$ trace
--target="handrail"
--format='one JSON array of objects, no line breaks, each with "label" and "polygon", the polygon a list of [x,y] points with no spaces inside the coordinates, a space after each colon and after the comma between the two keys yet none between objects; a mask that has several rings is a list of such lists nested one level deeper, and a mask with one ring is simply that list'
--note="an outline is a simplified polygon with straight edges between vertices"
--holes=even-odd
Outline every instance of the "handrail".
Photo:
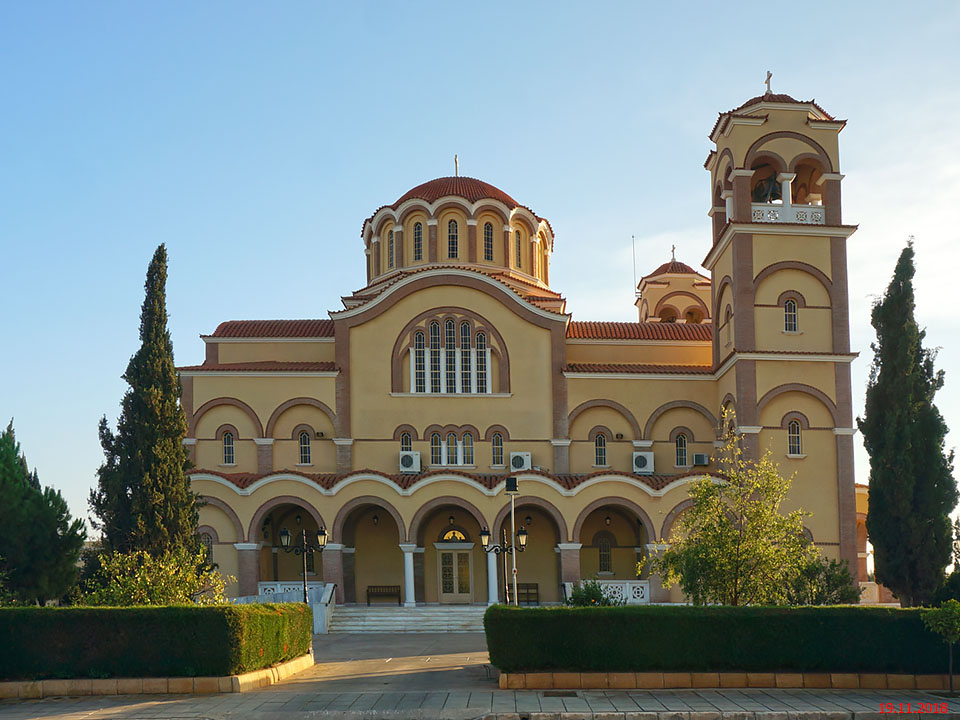
[{"label": "handrail", "polygon": [[337,583],[332,583],[332,588],[330,594],[329,599],[324,603],[325,607],[330,607],[331,602],[335,601],[336,596],[335,592],[337,587]]}]

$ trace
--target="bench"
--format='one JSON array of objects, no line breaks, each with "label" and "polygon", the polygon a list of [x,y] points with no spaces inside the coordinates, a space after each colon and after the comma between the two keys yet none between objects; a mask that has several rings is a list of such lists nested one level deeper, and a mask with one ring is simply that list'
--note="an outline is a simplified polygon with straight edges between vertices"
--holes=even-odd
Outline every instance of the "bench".
[{"label": "bench", "polygon": [[401,605],[401,588],[398,584],[397,586],[368,586],[366,591],[367,595],[367,605],[371,605],[371,598],[392,597],[397,597],[398,606]]},{"label": "bench", "polygon": [[537,583],[517,583],[517,596],[519,605],[539,605],[539,592]]}]

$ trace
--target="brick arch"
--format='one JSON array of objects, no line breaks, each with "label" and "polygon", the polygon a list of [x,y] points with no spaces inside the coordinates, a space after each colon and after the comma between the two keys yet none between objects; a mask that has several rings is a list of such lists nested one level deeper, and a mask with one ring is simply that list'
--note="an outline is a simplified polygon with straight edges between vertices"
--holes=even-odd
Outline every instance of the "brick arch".
[{"label": "brick arch", "polygon": [[716,320],[720,320],[720,305],[724,290],[728,287],[731,288],[731,294],[732,292],[732,279],[729,275],[725,275],[718,284],[716,290],[714,302],[714,311],[712,316]]},{"label": "brick arch", "polygon": [[313,398],[303,397],[297,397],[286,401],[277,407],[271,415],[267,423],[265,437],[273,437],[274,429],[281,415],[287,410],[293,407],[300,406],[310,406],[320,409],[328,418],[334,427],[335,432],[339,432],[336,414],[324,403]]},{"label": "brick arch", "polygon": [[234,542],[244,542],[244,536],[242,524],[233,508],[223,501],[218,498],[207,496],[200,496],[204,505],[217,508],[225,514],[231,522],[233,526],[235,534],[235,538]]},{"label": "brick arch", "polygon": [[[717,179],[724,190],[728,190],[732,189],[732,185],[727,177],[730,171],[736,167],[734,156],[730,148],[726,148],[718,155],[715,166],[718,170],[717,175]],[[723,172],[724,168],[723,163],[725,158],[730,162],[726,168],[726,172]]]},{"label": "brick arch", "polygon": [[393,440],[397,442],[401,441],[401,435],[405,432],[409,433],[411,437],[411,441],[418,441],[426,438],[420,438],[418,432],[414,426],[407,424],[400,424],[394,431],[393,436]]},{"label": "brick arch", "polygon": [[318,528],[325,527],[323,519],[320,513],[313,505],[302,498],[286,495],[270,498],[257,509],[249,525],[247,535],[247,542],[259,542],[259,531],[263,518],[275,507],[288,504],[297,506],[307,511],[314,518]]},{"label": "brick arch", "polygon": [[663,522],[659,539],[669,543],[669,535],[678,516],[685,510],[693,506],[694,502],[692,499],[688,498],[678,504],[668,513]]},{"label": "brick arch", "polygon": [[659,315],[662,306],[671,298],[680,297],[689,298],[697,306],[703,310],[705,318],[712,316],[710,310],[702,300],[690,291],[674,291],[664,296],[658,303],[654,311],[653,315]]},{"label": "brick arch", "polygon": [[421,546],[419,535],[421,526],[429,516],[431,512],[441,507],[452,506],[465,510],[477,521],[481,529],[487,527],[486,519],[476,506],[462,498],[454,496],[442,496],[433,499],[422,505],[416,512],[411,521],[408,533],[408,540]]},{"label": "brick arch", "polygon": [[665,413],[673,409],[682,408],[686,408],[694,410],[705,416],[709,420],[711,427],[718,428],[718,423],[717,418],[705,407],[698,403],[687,400],[679,400],[666,403],[655,409],[648,419],[644,428],[644,436],[649,440],[654,423]]},{"label": "brick arch", "polygon": [[769,402],[780,395],[790,392],[797,392],[806,394],[819,400],[827,409],[830,413],[835,426],[839,426],[839,411],[835,403],[821,390],[817,388],[806,384],[798,383],[788,383],[774,387],[763,395],[757,403],[757,410],[758,416]]},{"label": "brick arch", "polygon": [[796,170],[797,166],[805,161],[814,160],[821,165],[821,173],[827,169],[822,164],[822,158],[816,153],[801,153],[793,158],[790,163],[788,171],[792,173]]},{"label": "brick arch", "polygon": [[791,269],[802,271],[816,278],[825,288],[831,301],[831,305],[835,305],[834,296],[834,288],[833,283],[829,277],[820,269],[810,264],[798,261],[782,261],[768,266],[758,273],[753,282],[753,291],[755,296],[757,290],[764,279],[781,270]]},{"label": "brick arch", "polygon": [[331,533],[331,543],[342,543],[344,523],[354,509],[367,505],[373,505],[381,508],[389,513],[395,521],[398,531],[399,543],[405,542],[406,538],[405,524],[396,508],[384,499],[373,496],[360,496],[349,501],[340,508],[335,518]]},{"label": "brick arch", "polygon": [[594,511],[602,507],[611,506],[627,510],[636,516],[644,527],[647,534],[647,543],[656,542],[655,528],[647,512],[640,506],[631,500],[621,497],[604,497],[593,501],[580,512],[574,525],[572,542],[581,542],[580,537],[584,523],[589,515]]},{"label": "brick arch", "polygon": [[230,406],[238,408],[249,417],[258,433],[258,437],[263,437],[263,426],[259,418],[254,410],[249,405],[238,399],[233,397],[222,397],[212,399],[200,406],[193,415],[188,426],[188,435],[195,436],[196,429],[200,418],[209,411],[216,407],[223,406]]},{"label": "brick arch", "polygon": [[[749,149],[744,160],[744,167],[748,167],[756,157],[762,154],[775,155],[770,150],[760,150],[762,145],[774,139],[786,137],[796,139],[806,144],[815,150],[815,154],[820,160],[824,171],[837,172],[823,147],[809,137],[793,131],[776,131],[763,136],[756,140]],[[789,166],[784,162],[784,170]]]},{"label": "brick arch", "polygon": [[[504,211],[503,207],[488,201],[481,200],[478,205],[474,208],[474,212],[473,217],[478,218],[482,212],[489,212],[501,219],[503,224],[509,224],[509,214]],[[496,226],[494,230],[496,233]]]},{"label": "brick arch", "polygon": [[606,407],[614,410],[623,416],[631,427],[634,433],[634,440],[640,440],[644,438],[639,424],[632,412],[623,405],[615,401],[606,399],[594,399],[582,403],[569,413],[568,417],[567,428],[571,426],[578,415],[587,410],[596,407]]},{"label": "brick arch", "polygon": [[[568,534],[566,522],[558,509],[550,502],[541,498],[533,496],[523,496],[517,501],[516,509],[526,506],[534,506],[544,511],[553,521],[558,534],[558,542],[567,542]],[[501,526],[509,515],[511,506],[509,500],[498,513],[491,528],[492,538],[500,537]]]}]

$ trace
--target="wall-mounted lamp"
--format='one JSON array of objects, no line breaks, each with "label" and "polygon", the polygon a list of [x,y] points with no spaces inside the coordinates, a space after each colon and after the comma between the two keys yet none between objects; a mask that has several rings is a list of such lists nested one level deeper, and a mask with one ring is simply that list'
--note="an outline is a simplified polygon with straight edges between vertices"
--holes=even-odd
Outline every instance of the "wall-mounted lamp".
[{"label": "wall-mounted lamp", "polygon": [[612,520],[610,515],[607,515],[605,518],[605,523],[607,526],[611,525]]},{"label": "wall-mounted lamp", "polygon": [[623,433],[616,433],[615,437],[617,441],[618,440],[622,440],[624,437]]},{"label": "wall-mounted lamp", "polygon": [[448,519],[450,525],[454,525],[455,523],[455,517],[452,515],[450,515]]},{"label": "wall-mounted lamp", "polygon": [[532,516],[528,514],[525,518],[525,524],[526,526],[530,526],[532,522]]},{"label": "wall-mounted lamp", "polygon": [[301,525],[302,522],[302,518],[300,514],[297,514],[295,517],[295,521],[297,525]]},{"label": "wall-mounted lamp", "polygon": [[316,433],[316,437],[319,438],[323,438],[324,436],[324,432],[322,431],[317,431]]},{"label": "wall-mounted lamp", "polygon": [[372,518],[373,525],[376,526],[379,524],[379,518],[378,514],[374,514]]}]

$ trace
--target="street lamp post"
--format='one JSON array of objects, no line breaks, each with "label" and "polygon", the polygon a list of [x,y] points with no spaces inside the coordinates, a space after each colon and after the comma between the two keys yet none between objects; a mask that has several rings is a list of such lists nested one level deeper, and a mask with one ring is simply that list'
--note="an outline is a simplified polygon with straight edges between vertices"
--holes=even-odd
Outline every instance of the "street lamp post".
[{"label": "street lamp post", "polygon": [[322,526],[317,533],[317,540],[316,544],[311,544],[307,543],[307,537],[305,528],[301,533],[301,541],[299,546],[291,546],[292,535],[287,528],[283,528],[279,534],[282,549],[287,553],[293,552],[296,555],[302,555],[303,570],[303,602],[308,604],[307,566],[307,553],[322,553],[326,543],[327,535],[324,528]]},{"label": "street lamp post", "polygon": [[506,538],[505,529],[502,529],[502,539],[500,544],[490,544],[491,533],[485,527],[480,534],[482,546],[485,552],[503,553],[506,562],[506,555],[510,555],[512,559],[512,581],[514,605],[519,605],[517,586],[516,552],[522,552],[526,549],[528,534],[525,528],[521,527],[519,531],[516,530],[515,515],[515,497],[518,493],[517,477],[507,477],[506,482],[506,493],[510,495],[511,501],[511,518],[512,542],[508,544]]}]

